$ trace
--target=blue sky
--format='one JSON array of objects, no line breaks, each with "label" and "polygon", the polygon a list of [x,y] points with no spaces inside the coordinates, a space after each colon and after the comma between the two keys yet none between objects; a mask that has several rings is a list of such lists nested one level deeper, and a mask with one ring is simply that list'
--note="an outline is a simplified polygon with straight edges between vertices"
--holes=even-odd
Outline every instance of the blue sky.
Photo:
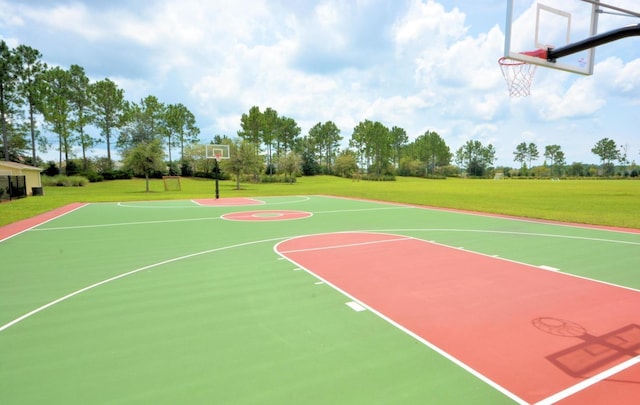
[{"label": "blue sky", "polygon": [[[254,105],[275,108],[279,114],[296,119],[304,136],[315,123],[330,120],[337,124],[346,143],[358,122],[368,119],[404,128],[412,139],[428,130],[439,132],[453,152],[470,139],[495,145],[499,166],[519,166],[512,158],[517,143],[534,142],[542,152],[546,145],[560,144],[568,162],[599,163],[590,150],[604,136],[627,148],[629,160],[640,162],[640,133],[637,122],[640,111],[640,37],[628,38],[597,48],[594,75],[582,76],[539,67],[529,98],[510,99],[497,61],[504,47],[506,1],[418,0],[206,0],[122,0],[100,1],[42,0],[0,0],[0,37],[13,47],[23,43],[40,50],[46,63],[67,68],[72,64],[83,66],[92,81],[109,77],[125,90],[125,97],[133,102],[153,94],[165,103],[184,103],[196,116],[202,142],[208,142],[216,134],[237,135],[241,115]],[[599,27],[613,27],[640,23],[637,18],[602,15]],[[617,0],[607,2],[640,12],[635,0]],[[107,155],[99,145],[93,154]],[[521,7],[528,0],[515,0]]]}]

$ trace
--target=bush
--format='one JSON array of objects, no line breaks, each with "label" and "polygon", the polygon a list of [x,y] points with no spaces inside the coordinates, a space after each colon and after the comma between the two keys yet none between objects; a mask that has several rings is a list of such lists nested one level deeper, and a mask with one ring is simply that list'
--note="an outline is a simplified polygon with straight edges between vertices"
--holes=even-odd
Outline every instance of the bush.
[{"label": "bush", "polygon": [[394,175],[390,174],[384,174],[379,176],[373,173],[367,173],[364,177],[365,180],[376,181],[394,181],[396,180]]},{"label": "bush", "polygon": [[48,162],[48,166],[42,173],[43,175],[51,177],[56,176],[60,174],[60,170],[55,164],[53,161],[49,161],[51,162]]},{"label": "bush", "polygon": [[174,161],[170,163],[172,164],[167,164],[168,170],[168,175],[171,176],[179,176],[181,175],[181,171],[177,162]]},{"label": "bush", "polygon": [[184,162],[180,165],[182,176],[186,177],[190,177],[193,176],[193,172],[192,168],[190,164],[186,162]]},{"label": "bush", "polygon": [[89,182],[88,178],[81,176],[74,176],[58,175],[53,177],[47,176],[42,176],[42,182],[43,186],[52,186],[69,187],[73,187],[86,186]]},{"label": "bush", "polygon": [[282,183],[289,182],[287,178],[282,174],[273,175],[263,174],[262,174],[259,181],[262,183]]},{"label": "bush", "polygon": [[78,174],[79,172],[79,166],[73,160],[69,160],[66,164],[65,169],[65,174],[68,176],[74,176]]},{"label": "bush", "polygon": [[102,176],[104,180],[113,180],[126,179],[130,179],[132,178],[132,174],[128,171],[122,170],[110,170],[102,172]]},{"label": "bush", "polygon": [[95,172],[90,171],[88,172],[84,172],[80,175],[86,177],[89,181],[90,182],[100,182],[104,180],[104,177],[101,175]]}]

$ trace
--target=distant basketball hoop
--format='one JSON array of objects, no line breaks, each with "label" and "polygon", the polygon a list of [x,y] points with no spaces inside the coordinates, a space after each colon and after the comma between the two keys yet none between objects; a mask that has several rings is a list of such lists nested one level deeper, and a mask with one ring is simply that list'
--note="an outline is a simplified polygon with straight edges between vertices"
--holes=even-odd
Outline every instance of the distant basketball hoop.
[{"label": "distant basketball hoop", "polygon": [[205,157],[214,161],[215,187],[215,198],[219,199],[220,196],[219,191],[219,176],[220,172],[219,163],[222,160],[226,160],[230,159],[230,149],[229,145],[219,145],[212,144],[208,145],[205,145]]},{"label": "distant basketball hoop", "polygon": [[530,95],[530,89],[536,70],[536,65],[520,61],[506,57],[501,57],[498,61],[502,71],[503,76],[506,81],[510,97],[522,97]]}]

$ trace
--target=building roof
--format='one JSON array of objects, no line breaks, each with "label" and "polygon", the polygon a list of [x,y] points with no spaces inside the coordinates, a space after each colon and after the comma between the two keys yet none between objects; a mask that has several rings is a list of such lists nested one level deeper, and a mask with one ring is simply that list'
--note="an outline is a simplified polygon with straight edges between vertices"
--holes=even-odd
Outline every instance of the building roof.
[{"label": "building roof", "polygon": [[36,171],[40,172],[44,169],[37,167],[35,167],[19,163],[8,161],[0,161],[0,167],[10,168],[14,169],[23,170]]}]

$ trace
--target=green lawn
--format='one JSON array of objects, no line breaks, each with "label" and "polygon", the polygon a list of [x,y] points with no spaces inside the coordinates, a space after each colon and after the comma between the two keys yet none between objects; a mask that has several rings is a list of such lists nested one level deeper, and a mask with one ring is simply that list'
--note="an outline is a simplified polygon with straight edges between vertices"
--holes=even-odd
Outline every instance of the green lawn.
[{"label": "green lawn", "polygon": [[[629,180],[520,180],[506,179],[501,181],[451,178],[444,180],[434,180],[398,177],[394,182],[355,181],[331,176],[300,177],[296,184],[261,184],[243,183],[240,190],[235,190],[235,182],[225,181],[220,183],[220,197],[236,197],[327,194],[468,210],[543,219],[640,229],[640,216],[637,212],[640,201],[640,182]],[[45,196],[28,198],[0,204],[0,226],[8,224],[74,202],[93,202],[214,198],[214,182],[210,180],[182,178],[182,191],[165,192],[162,180],[151,180],[151,192],[146,193],[143,179],[109,181],[90,184],[84,187],[67,188],[63,187],[45,187]]]}]

